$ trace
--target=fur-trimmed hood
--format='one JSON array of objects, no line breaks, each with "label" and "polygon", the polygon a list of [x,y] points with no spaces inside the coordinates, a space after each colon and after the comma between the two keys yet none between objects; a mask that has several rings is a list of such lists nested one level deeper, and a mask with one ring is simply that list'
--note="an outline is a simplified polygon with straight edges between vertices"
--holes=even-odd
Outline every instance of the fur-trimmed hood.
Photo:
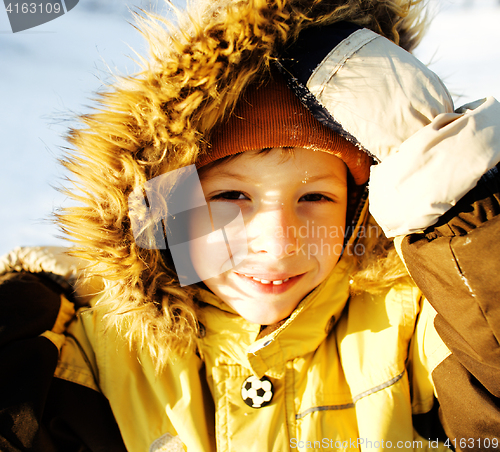
[{"label": "fur-trimmed hood", "polygon": [[62,210],[58,217],[62,228],[74,244],[73,253],[89,261],[88,274],[105,278],[107,290],[99,305],[107,312],[107,319],[123,329],[131,341],[146,345],[161,366],[170,351],[179,352],[189,347],[197,330],[196,288],[180,288],[173,271],[164,262],[159,250],[142,249],[135,244],[129,216],[128,197],[133,190],[158,175],[195,163],[199,155],[209,151],[210,131],[229,114],[249,83],[266,76],[279,53],[295,40],[302,29],[344,21],[353,22],[379,33],[410,51],[418,42],[422,29],[419,6],[410,0],[215,0],[179,13],[175,24],[149,14],[138,16],[139,27],[150,45],[150,57],[141,60],[142,72],[119,80],[102,95],[94,112],[81,118],[81,128],[71,131],[69,139],[73,149],[63,163],[72,174],[75,187],[66,191],[80,206]]}]

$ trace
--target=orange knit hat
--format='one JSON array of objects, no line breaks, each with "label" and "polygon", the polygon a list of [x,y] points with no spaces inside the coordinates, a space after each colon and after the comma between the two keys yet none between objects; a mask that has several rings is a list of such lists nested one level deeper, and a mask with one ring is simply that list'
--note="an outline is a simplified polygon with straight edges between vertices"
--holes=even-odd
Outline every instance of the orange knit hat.
[{"label": "orange knit hat", "polygon": [[371,159],[367,154],[315,119],[286,84],[279,74],[274,74],[272,79],[266,83],[251,85],[237,105],[233,113],[227,121],[216,127],[211,136],[211,150],[206,154],[201,155],[197,163],[198,168],[222,158],[247,151],[285,147],[297,147],[327,152],[336,156],[344,161],[358,186],[368,181]]}]

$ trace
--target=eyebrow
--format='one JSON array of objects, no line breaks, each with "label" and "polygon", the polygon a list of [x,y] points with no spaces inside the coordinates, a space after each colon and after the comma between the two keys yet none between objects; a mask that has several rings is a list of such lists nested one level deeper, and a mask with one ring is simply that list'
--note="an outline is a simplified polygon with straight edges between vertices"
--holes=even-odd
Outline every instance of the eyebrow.
[{"label": "eyebrow", "polygon": [[342,184],[347,184],[347,179],[343,179],[334,173],[326,173],[328,174],[323,174],[307,177],[307,182],[314,182],[325,179],[334,179],[338,182]]},{"label": "eyebrow", "polygon": [[224,178],[233,178],[243,182],[247,182],[251,181],[251,178],[243,174],[238,173],[234,173],[230,171],[224,170],[219,170],[211,177]]},{"label": "eyebrow", "polygon": [[[329,179],[333,179],[340,183],[344,185],[347,184],[347,180],[341,178],[334,173],[326,173],[322,174],[313,176],[304,176],[307,180],[307,182],[315,182],[320,180]],[[218,172],[213,176],[223,178],[233,178],[243,182],[251,182],[253,179],[249,177],[244,174],[236,173],[226,170],[222,170]]]}]

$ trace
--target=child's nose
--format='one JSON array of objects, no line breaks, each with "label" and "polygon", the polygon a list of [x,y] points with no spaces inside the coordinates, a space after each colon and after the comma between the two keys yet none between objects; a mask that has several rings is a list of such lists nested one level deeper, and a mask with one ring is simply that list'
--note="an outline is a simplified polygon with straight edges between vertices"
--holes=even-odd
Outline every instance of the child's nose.
[{"label": "child's nose", "polygon": [[268,253],[278,258],[292,255],[297,253],[299,246],[298,236],[297,232],[300,226],[298,219],[295,214],[281,205],[275,208],[263,211],[258,213],[247,226],[247,234],[249,238],[249,249],[255,253]]}]

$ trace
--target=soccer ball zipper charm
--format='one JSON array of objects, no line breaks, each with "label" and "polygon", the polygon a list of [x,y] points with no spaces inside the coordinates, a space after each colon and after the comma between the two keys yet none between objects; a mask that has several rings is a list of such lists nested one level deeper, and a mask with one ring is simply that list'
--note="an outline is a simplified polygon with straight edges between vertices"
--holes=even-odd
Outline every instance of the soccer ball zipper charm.
[{"label": "soccer ball zipper charm", "polygon": [[252,375],[243,382],[241,390],[241,396],[244,402],[249,406],[256,409],[261,408],[269,404],[273,397],[273,386],[270,380],[264,375],[261,380]]}]

